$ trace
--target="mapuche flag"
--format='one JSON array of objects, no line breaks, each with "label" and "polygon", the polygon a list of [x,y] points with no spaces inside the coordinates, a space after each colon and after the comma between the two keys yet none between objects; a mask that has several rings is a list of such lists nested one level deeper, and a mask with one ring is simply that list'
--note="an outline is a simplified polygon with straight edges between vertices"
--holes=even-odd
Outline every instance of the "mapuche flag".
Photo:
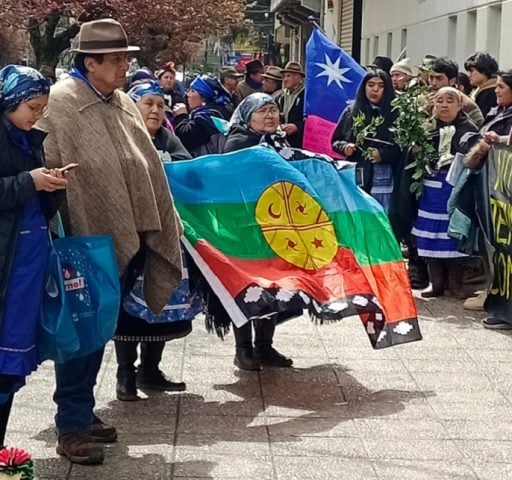
[{"label": "mapuche flag", "polygon": [[331,137],[341,114],[349,102],[355,98],[359,86],[366,72],[355,60],[340,47],[335,44],[318,28],[314,28],[306,46],[305,112],[306,117],[303,147],[309,150],[336,156],[331,147]]},{"label": "mapuche flag", "polygon": [[176,206],[185,227],[185,246],[238,327],[251,319],[265,317],[272,313],[307,309],[312,316],[321,320],[335,320],[354,315],[360,315],[373,346],[379,348],[421,339],[416,310],[403,260],[385,213],[380,205],[356,186],[354,168],[346,162],[343,169],[326,157],[309,157],[287,161],[270,148],[259,146],[228,154],[207,156],[184,162],[166,163],[165,167]]}]

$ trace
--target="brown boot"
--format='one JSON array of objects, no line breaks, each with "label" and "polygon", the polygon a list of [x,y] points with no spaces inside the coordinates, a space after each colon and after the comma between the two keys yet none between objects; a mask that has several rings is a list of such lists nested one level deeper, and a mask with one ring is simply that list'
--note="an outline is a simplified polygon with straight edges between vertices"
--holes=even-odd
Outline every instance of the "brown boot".
[{"label": "brown boot", "polygon": [[443,296],[445,291],[445,283],[446,278],[445,274],[444,261],[441,259],[429,259],[427,263],[428,263],[428,267],[431,284],[431,288],[422,292],[421,295],[424,298],[431,298]]},{"label": "brown boot", "polygon": [[463,282],[464,274],[466,270],[466,266],[463,259],[454,259],[449,261],[448,267],[449,277],[449,292],[451,296],[457,299],[462,299],[464,300],[473,296],[474,294],[474,289],[469,286],[464,285]]},{"label": "brown boot", "polygon": [[70,462],[85,465],[91,465],[102,464],[104,460],[104,448],[100,443],[96,443],[93,437],[88,433],[72,433],[59,436],[56,450],[58,454],[67,458]]}]

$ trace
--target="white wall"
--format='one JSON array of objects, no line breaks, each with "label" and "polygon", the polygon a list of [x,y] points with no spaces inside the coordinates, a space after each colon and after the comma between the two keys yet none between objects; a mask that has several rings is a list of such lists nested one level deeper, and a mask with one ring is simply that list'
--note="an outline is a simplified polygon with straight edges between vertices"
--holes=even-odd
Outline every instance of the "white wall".
[{"label": "white wall", "polygon": [[[362,63],[372,60],[376,54],[385,55],[390,52],[393,59],[397,57],[405,42],[407,46],[407,56],[412,58],[413,63],[419,63],[425,54],[446,55],[455,59],[462,66],[467,56],[477,50],[487,50],[497,57],[502,68],[512,68],[512,0],[364,0],[363,14],[362,51]],[[378,50],[374,49],[378,42]]]}]

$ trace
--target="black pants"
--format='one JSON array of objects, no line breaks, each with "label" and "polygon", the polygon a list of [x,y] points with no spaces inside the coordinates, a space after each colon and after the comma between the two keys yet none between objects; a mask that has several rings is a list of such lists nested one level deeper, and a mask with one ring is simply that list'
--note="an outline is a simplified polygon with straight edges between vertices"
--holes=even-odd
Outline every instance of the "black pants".
[{"label": "black pants", "polygon": [[0,404],[0,448],[5,446],[5,438],[8,422],[10,415],[11,410],[14,396],[12,393],[6,403]]}]

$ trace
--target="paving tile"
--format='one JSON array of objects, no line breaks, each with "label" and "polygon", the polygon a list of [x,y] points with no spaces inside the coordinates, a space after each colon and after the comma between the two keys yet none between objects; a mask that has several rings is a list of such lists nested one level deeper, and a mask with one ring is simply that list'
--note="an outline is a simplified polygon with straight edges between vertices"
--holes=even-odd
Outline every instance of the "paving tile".
[{"label": "paving tile", "polygon": [[[472,470],[468,465],[439,462],[412,461],[402,460],[385,460],[373,462],[380,480],[476,480],[477,478]],[[501,477],[495,477],[496,480]]]},{"label": "paving tile", "polygon": [[512,442],[512,424],[509,420],[504,419],[500,422],[495,421],[491,423],[491,422],[476,421],[472,419],[473,420],[454,420],[442,421],[443,425],[449,433],[449,438],[454,439],[500,441],[505,441]]},{"label": "paving tile", "polygon": [[362,438],[367,450],[370,458],[379,459],[393,459],[416,460],[453,462],[463,462],[465,459],[453,441],[448,440],[426,439],[421,440],[417,439],[398,440],[390,439],[380,439]]},{"label": "paving tile", "polygon": [[196,434],[178,433],[176,441],[176,449],[177,455],[186,452],[193,452],[205,454],[234,455],[254,457],[265,457],[270,455],[270,447],[268,435],[263,429],[258,433],[254,433],[249,436],[234,435],[228,434]]},{"label": "paving tile", "polygon": [[274,461],[278,480],[371,480],[378,479],[371,461],[367,459],[341,459],[331,458],[327,461],[325,457],[283,457],[275,456]]},{"label": "paving tile", "polygon": [[314,437],[282,436],[272,436],[272,452],[274,456],[311,457],[333,457],[338,459],[347,458],[366,458],[366,453],[365,446],[359,438],[327,437],[322,437],[318,436]]},{"label": "paving tile", "polygon": [[349,419],[335,418],[322,418],[302,416],[302,417],[267,417],[267,425],[268,431],[272,440],[276,437],[285,436],[310,437],[358,437],[359,433],[353,420]]},{"label": "paving tile", "polygon": [[384,418],[372,419],[363,418],[354,420],[355,426],[361,438],[376,439],[444,439],[448,438],[445,427],[442,422],[433,419],[427,420],[400,420]]},{"label": "paving tile", "polygon": [[500,463],[511,463],[512,459],[512,442],[492,440],[493,441],[479,440],[454,440],[454,442],[458,447],[463,452],[467,459],[472,465],[476,465],[484,463],[491,463],[495,464]]},{"label": "paving tile", "polygon": [[512,463],[480,463],[473,465],[473,467],[478,476],[479,480],[507,480],[512,478]]},{"label": "paving tile", "polygon": [[261,418],[237,416],[239,417],[215,416],[196,415],[192,414],[190,415],[181,415],[179,419],[178,429],[178,433],[201,434],[230,434],[234,436],[261,436],[262,433],[266,433],[265,420]]},{"label": "paving tile", "polygon": [[232,455],[223,455],[191,451],[182,451],[177,455],[174,467],[174,478],[187,477],[200,477],[230,479],[251,479],[272,480],[273,475],[272,470],[272,465],[270,457],[255,457]]}]

